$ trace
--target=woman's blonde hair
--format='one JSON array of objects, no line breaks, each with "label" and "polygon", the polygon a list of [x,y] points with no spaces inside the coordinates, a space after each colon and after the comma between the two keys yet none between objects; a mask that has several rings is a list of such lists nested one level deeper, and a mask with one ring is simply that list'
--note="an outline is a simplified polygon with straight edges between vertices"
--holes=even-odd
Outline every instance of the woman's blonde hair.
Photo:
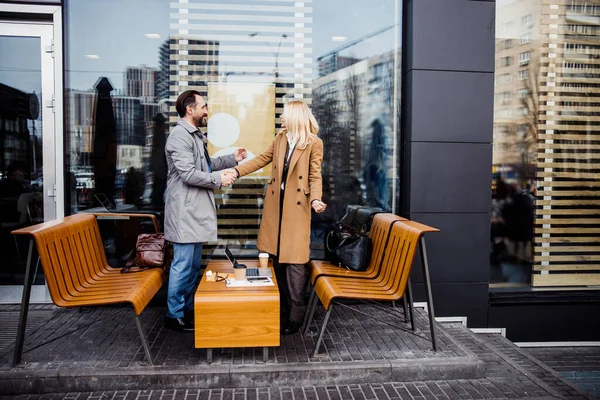
[{"label": "woman's blonde hair", "polygon": [[286,131],[298,138],[296,146],[297,148],[304,149],[310,144],[314,142],[319,130],[319,126],[310,109],[305,102],[298,100],[294,100],[285,104],[284,107],[283,115],[287,128],[284,132]]}]

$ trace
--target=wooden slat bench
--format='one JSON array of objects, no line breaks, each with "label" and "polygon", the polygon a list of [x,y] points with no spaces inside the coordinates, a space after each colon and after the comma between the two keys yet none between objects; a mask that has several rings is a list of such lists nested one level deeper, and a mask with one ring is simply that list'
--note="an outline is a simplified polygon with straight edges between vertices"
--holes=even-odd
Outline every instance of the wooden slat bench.
[{"label": "wooden slat bench", "polygon": [[[400,221],[393,224],[387,246],[384,251],[383,260],[379,276],[373,279],[367,279],[331,276],[322,276],[315,282],[314,291],[325,308],[326,312],[312,356],[317,355],[334,304],[344,299],[370,301],[397,301],[404,298],[417,246],[420,250],[428,307],[432,346],[436,350],[434,323],[435,316],[434,312],[424,238],[424,234],[428,232],[439,232],[439,230],[413,221]],[[308,311],[309,316],[307,327],[319,302],[315,300]]]},{"label": "wooden slat bench", "polygon": [[141,313],[166,280],[163,270],[158,268],[127,274],[121,274],[120,269],[111,268],[108,264],[98,225],[97,218],[119,219],[130,218],[151,218],[157,231],[158,224],[155,216],[150,214],[122,214],[101,213],[103,214],[78,214],[13,231],[14,235],[26,235],[31,237],[27,262],[22,304],[13,362],[13,366],[17,365],[21,359],[32,278],[32,254],[34,241],[36,245],[50,295],[54,304],[60,307],[98,306],[124,303],[129,304],[132,308],[147,360],[152,364],[152,359],[146,335],[139,319]]},{"label": "wooden slat bench", "polygon": [[[370,279],[374,279],[379,276],[383,259],[384,251],[387,245],[390,235],[392,225],[399,221],[406,221],[406,219],[390,213],[378,213],[373,218],[369,235],[372,240],[372,255],[369,265],[365,271],[352,271],[324,260],[311,260],[309,264],[309,271],[310,275],[309,282],[311,290],[307,307],[307,310],[311,310],[314,302],[316,301],[316,294],[314,290],[314,286],[317,280],[323,276],[334,276],[342,278]],[[308,311],[303,322],[305,335],[308,331],[309,326],[308,322],[312,317]]]}]

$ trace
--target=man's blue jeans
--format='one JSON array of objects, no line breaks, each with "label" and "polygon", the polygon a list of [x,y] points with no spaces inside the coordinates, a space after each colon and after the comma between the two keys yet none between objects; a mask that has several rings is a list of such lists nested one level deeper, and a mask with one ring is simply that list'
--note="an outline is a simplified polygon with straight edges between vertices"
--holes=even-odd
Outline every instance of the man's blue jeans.
[{"label": "man's blue jeans", "polygon": [[167,317],[172,318],[182,318],[185,311],[192,310],[194,301],[194,291],[198,278],[202,256],[202,243],[190,243],[182,244],[174,243],[174,257],[171,266],[169,276],[167,304],[168,306]]}]

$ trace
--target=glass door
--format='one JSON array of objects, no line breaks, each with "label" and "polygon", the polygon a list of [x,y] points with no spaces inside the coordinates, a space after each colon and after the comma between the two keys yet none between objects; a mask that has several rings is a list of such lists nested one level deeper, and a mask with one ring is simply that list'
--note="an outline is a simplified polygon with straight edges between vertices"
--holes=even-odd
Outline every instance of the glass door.
[{"label": "glass door", "polygon": [[[9,22],[0,24],[0,217],[0,303],[20,303],[27,259],[29,238],[13,236],[10,231],[56,218],[56,186],[55,105],[53,24],[30,24]],[[40,267],[35,276],[31,301],[45,301],[44,275]],[[34,251],[33,260],[35,268],[37,257]]]}]

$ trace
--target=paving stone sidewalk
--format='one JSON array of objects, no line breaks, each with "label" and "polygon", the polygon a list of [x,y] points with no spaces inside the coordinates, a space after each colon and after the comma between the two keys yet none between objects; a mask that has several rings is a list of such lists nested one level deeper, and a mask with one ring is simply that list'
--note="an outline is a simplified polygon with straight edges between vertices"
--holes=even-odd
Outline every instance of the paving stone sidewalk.
[{"label": "paving stone sidewalk", "polygon": [[[344,364],[359,361],[390,360],[394,357],[450,358],[460,356],[475,356],[484,363],[483,377],[475,379],[447,379],[406,382],[357,382],[353,384],[328,385],[317,379],[301,386],[220,388],[207,389],[162,387],[157,390],[106,391],[98,392],[8,396],[2,398],[33,399],[272,399],[306,400],[311,399],[500,399],[519,398],[542,399],[593,399],[593,395],[577,388],[558,372],[572,372],[551,369],[552,361],[548,355],[543,362],[530,352],[519,348],[500,335],[474,333],[460,323],[439,323],[442,352],[435,353],[429,350],[426,338],[426,314],[421,310],[418,314],[417,323],[425,338],[419,338],[386,326],[378,322],[369,321],[347,310],[339,310],[333,317],[331,330],[326,339],[327,353],[315,360],[307,357],[314,338],[310,336],[295,335],[283,338],[281,348],[274,350],[266,364],[262,363],[260,352],[231,350],[214,354],[217,365],[253,364],[286,366],[291,360],[306,364],[333,362]],[[70,363],[89,370],[112,368],[132,369],[144,362],[134,326],[128,326],[130,317],[123,309],[92,309],[84,312],[59,309],[45,310],[52,314],[47,323],[31,332],[25,345],[36,347],[25,355],[26,364],[24,368],[33,372],[68,367]],[[204,363],[204,352],[193,347],[185,336],[162,329],[162,309],[150,309],[144,320],[155,350],[165,366],[184,364]],[[9,369],[10,346],[0,350],[0,375]],[[17,311],[0,307],[0,314]],[[367,309],[374,314],[384,311]]]}]

